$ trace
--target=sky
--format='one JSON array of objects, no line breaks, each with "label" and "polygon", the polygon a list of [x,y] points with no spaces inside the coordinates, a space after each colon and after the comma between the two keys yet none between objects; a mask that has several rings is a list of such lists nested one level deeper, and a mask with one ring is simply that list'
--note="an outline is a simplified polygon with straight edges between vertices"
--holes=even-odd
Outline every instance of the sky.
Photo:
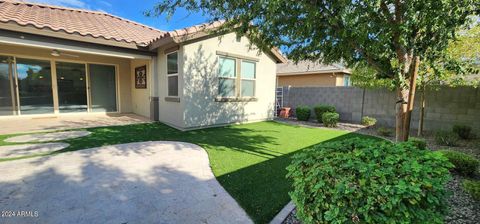
[{"label": "sky", "polygon": [[162,0],[25,0],[25,2],[34,2],[52,5],[56,5],[75,8],[79,8],[97,11],[102,11],[137,22],[162,30],[169,31],[186,27],[202,23],[207,21],[207,18],[199,14],[193,14],[182,9],[178,10],[174,16],[168,21],[165,16],[159,17],[147,17],[143,15],[144,10],[152,9],[155,3]]}]

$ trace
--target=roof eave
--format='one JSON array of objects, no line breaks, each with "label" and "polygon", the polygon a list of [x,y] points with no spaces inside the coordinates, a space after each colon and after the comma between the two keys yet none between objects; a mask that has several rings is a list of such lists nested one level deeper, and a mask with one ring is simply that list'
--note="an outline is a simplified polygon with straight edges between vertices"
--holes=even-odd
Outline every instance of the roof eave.
[{"label": "roof eave", "polygon": [[283,72],[277,72],[277,76],[289,76],[300,75],[319,74],[339,73],[346,74],[351,74],[351,71],[347,69],[332,69],[330,70],[323,70],[309,71],[291,72],[287,72],[281,73]]},{"label": "roof eave", "polygon": [[[178,36],[167,36],[156,40],[152,42],[149,46],[149,50],[154,50],[161,47],[172,44],[172,43],[179,44],[184,44],[196,42],[205,39],[220,35],[223,35],[220,33],[214,33],[207,31],[198,31],[191,33],[187,34]],[[277,63],[287,63],[288,59],[280,53],[278,49],[276,48],[272,48],[270,52],[266,52],[269,54],[274,57]]]},{"label": "roof eave", "polygon": [[71,40],[90,43],[105,45],[130,49],[140,50],[144,51],[149,49],[148,44],[144,43],[137,43],[133,42],[119,41],[112,39],[106,39],[101,37],[85,36],[75,33],[68,33],[62,30],[58,31],[54,31],[47,27],[40,29],[32,25],[21,25],[13,21],[5,23],[6,22],[0,22],[0,30],[2,29],[11,31],[20,32],[51,37]]}]

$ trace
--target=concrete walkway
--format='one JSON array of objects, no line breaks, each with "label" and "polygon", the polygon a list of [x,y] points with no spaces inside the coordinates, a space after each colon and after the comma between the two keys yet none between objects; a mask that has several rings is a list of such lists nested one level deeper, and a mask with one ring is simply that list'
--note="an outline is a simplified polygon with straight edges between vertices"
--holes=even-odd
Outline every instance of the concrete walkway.
[{"label": "concrete walkway", "polygon": [[36,117],[35,118],[31,117],[0,117],[0,135],[7,134],[44,131],[59,130],[85,128],[94,127],[109,126],[135,124],[152,122],[148,118],[133,114],[86,114],[84,115],[71,115]]},{"label": "concrete walkway", "polygon": [[[32,144],[18,145],[14,145],[0,146],[0,159],[9,158],[21,157],[22,156],[27,156],[40,153],[52,152],[60,150],[68,147],[70,145],[66,143],[44,143],[42,144]],[[1,181],[1,176],[0,179]]]},{"label": "concrete walkway", "polygon": [[2,173],[0,177],[0,203],[2,210],[25,211],[35,217],[0,217],[0,223],[154,223],[248,223],[252,222],[244,211],[216,180],[210,168],[207,153],[200,147],[192,144],[175,142],[143,142],[88,149],[51,156],[30,159],[0,162]]},{"label": "concrete walkway", "polygon": [[8,142],[23,143],[34,142],[38,142],[59,141],[73,138],[77,138],[87,136],[91,134],[91,132],[85,131],[65,131],[63,132],[41,133],[35,134],[31,134],[21,135],[13,137],[8,138],[3,141]]}]

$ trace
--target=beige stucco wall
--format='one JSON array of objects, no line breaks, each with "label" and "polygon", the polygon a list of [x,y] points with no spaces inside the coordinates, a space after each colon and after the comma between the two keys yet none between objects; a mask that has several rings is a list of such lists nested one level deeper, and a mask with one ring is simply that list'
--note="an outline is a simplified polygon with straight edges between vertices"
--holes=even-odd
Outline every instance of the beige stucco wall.
[{"label": "beige stucco wall", "polygon": [[131,78],[130,59],[120,58],[78,53],[69,53],[79,57],[62,56],[56,57],[50,55],[51,51],[46,49],[11,45],[0,44],[0,55],[8,55],[26,58],[49,60],[63,61],[83,63],[88,63],[111,64],[116,66],[117,70],[117,93],[119,112],[124,113],[128,113],[133,112],[132,108],[131,87]]},{"label": "beige stucco wall", "polygon": [[[260,53],[256,50],[249,50],[247,38],[243,37],[240,42],[236,42],[236,35],[232,33],[219,37],[215,37],[181,46],[183,70],[181,81],[180,89],[182,93],[180,106],[183,108],[182,128],[193,128],[231,123],[255,121],[269,119],[273,118],[275,94],[276,64],[274,59],[270,56],[264,53]],[[218,67],[217,62],[218,60],[217,51],[221,51],[246,57],[255,58],[259,60],[256,64],[256,90],[255,97],[259,100],[255,102],[216,102],[215,99],[218,95],[218,79],[217,74]]]},{"label": "beige stucco wall", "polygon": [[277,86],[307,87],[316,86],[339,86],[339,79],[341,79],[341,85],[343,85],[343,74],[323,73],[321,74],[314,74],[296,75],[282,76],[278,76],[278,82]]},{"label": "beige stucco wall", "polygon": [[158,109],[159,113],[158,117],[160,121],[175,127],[180,128],[184,127],[183,117],[184,103],[182,99],[183,97],[183,92],[181,91],[183,88],[183,82],[181,66],[182,62],[181,57],[182,53],[181,48],[178,52],[179,56],[179,96],[180,102],[172,102],[166,100],[167,94],[167,65],[166,59],[165,48],[159,48],[158,51],[157,61],[158,85],[159,107]]},{"label": "beige stucco wall", "polygon": [[[132,109],[133,113],[146,117],[150,117],[150,92],[152,84],[152,77],[150,65],[150,60],[133,59],[130,64],[131,76],[131,85],[132,105]],[[146,65],[147,67],[147,89],[139,89],[135,88],[135,68],[143,66]]]}]

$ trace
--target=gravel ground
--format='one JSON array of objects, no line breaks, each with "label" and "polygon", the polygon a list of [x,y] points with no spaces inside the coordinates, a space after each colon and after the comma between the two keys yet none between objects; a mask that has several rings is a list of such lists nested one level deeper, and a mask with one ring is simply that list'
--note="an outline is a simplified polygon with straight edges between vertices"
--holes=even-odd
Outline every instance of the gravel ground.
[{"label": "gravel ground", "polygon": [[[456,174],[452,174],[452,180],[445,186],[453,193],[447,202],[450,204],[450,212],[446,217],[445,223],[452,224],[475,224],[480,223],[480,202],[473,199],[468,193],[463,190],[462,183],[463,177]],[[472,155],[480,159],[480,138],[467,141],[462,140],[458,147],[452,147],[440,146],[435,143],[433,133],[426,133],[425,138],[429,147],[434,150],[443,149],[451,149],[464,152]],[[367,128],[359,124],[339,123],[335,129],[345,130],[365,134],[377,136],[378,135],[375,128]],[[298,121],[295,119],[284,119],[278,118],[275,120],[296,125],[312,127],[325,128],[323,125],[316,122],[308,121]],[[295,208],[282,223],[285,224],[298,224],[302,223],[295,217]],[[390,140],[394,140],[394,136],[379,136]],[[479,181],[480,177],[478,174],[475,178]]]},{"label": "gravel ground", "polygon": [[446,219],[446,223],[453,224],[473,224],[480,223],[480,201],[475,201],[468,193],[463,190],[462,183],[462,177],[458,175],[453,175],[453,179],[446,186],[453,194],[448,201],[450,205],[450,212]]},{"label": "gravel ground", "polygon": [[295,216],[296,210],[294,209],[286,218],[282,223],[283,224],[301,224],[301,223]]}]

